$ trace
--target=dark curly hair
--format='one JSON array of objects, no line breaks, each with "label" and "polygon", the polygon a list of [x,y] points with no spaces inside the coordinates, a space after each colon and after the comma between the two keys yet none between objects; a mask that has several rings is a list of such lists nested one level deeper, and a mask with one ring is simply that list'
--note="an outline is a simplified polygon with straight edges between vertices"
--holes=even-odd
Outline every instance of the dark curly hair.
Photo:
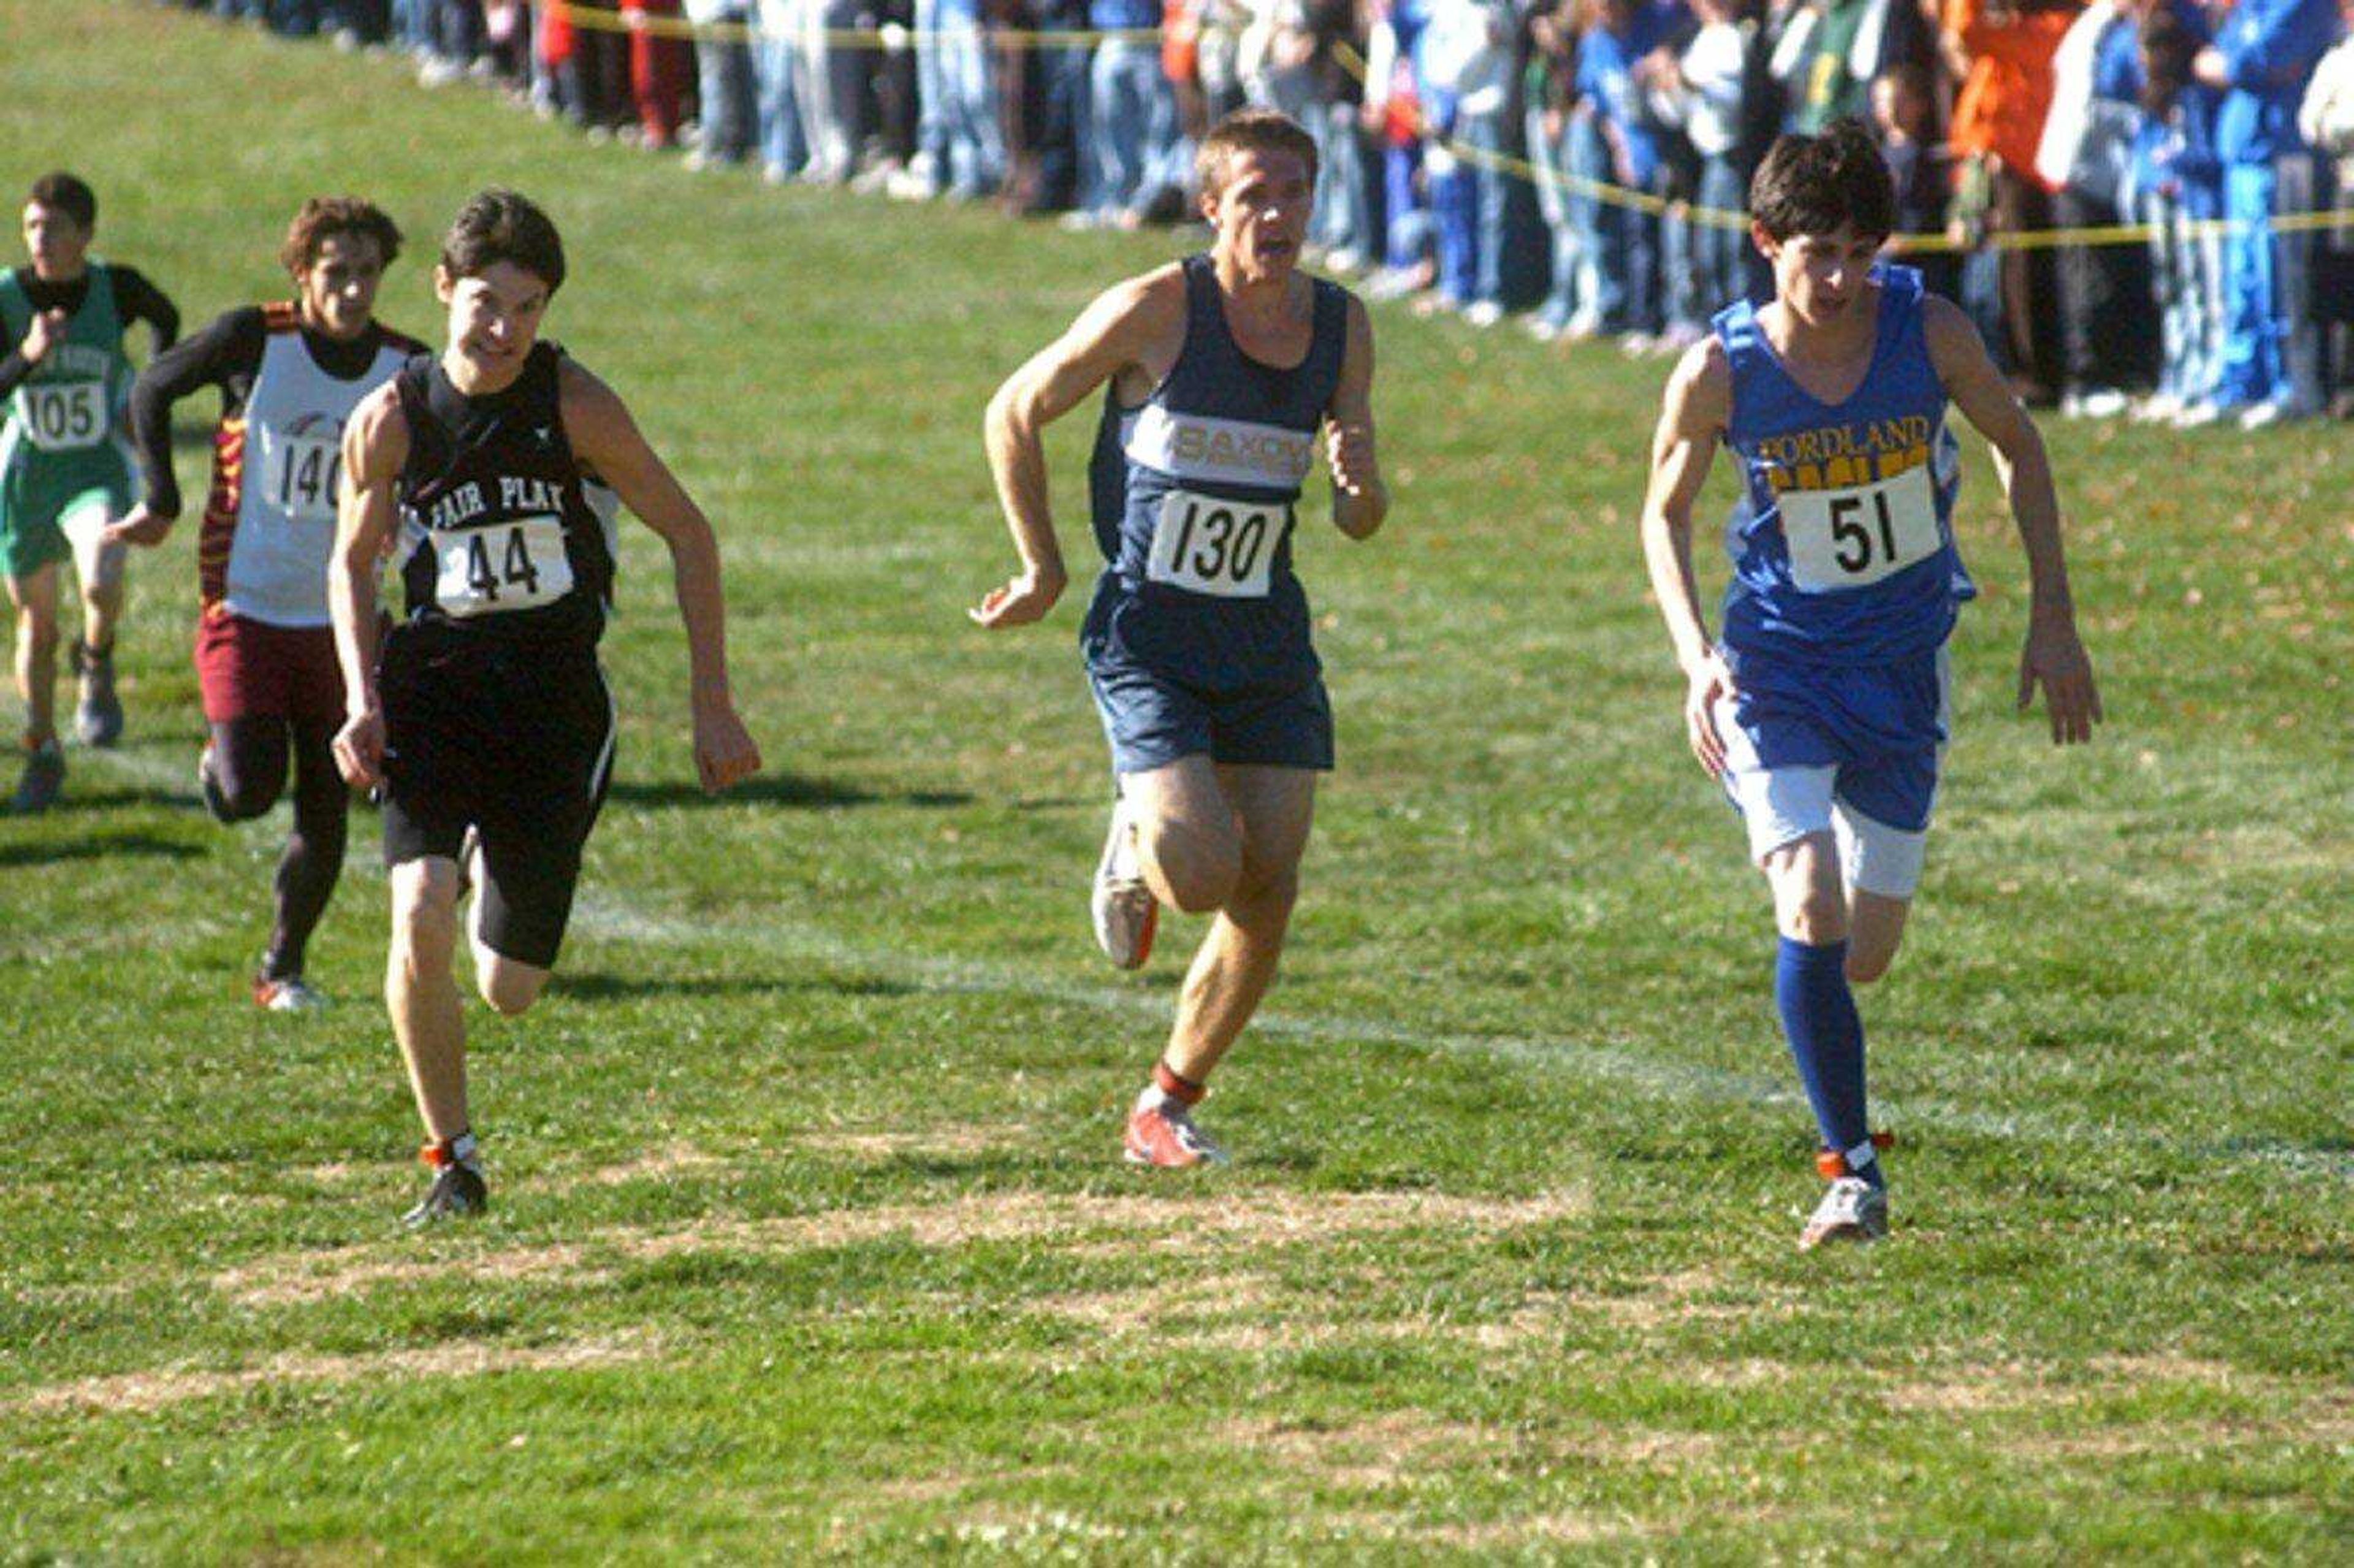
[{"label": "dark curly hair", "polygon": [[281,263],[290,273],[302,274],[316,260],[320,248],[330,236],[345,235],[374,240],[383,264],[388,267],[399,252],[404,238],[394,221],[375,205],[356,196],[330,196],[307,199],[291,223],[278,256]]}]

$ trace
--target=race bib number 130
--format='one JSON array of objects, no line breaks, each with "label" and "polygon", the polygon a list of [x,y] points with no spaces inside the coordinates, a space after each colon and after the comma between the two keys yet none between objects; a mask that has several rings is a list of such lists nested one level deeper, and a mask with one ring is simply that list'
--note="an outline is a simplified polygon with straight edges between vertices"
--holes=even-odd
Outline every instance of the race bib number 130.
[{"label": "race bib number 130", "polygon": [[438,561],[437,600],[442,611],[456,618],[526,609],[555,602],[570,590],[574,581],[559,517],[535,514],[475,527],[436,532],[431,536]]},{"label": "race bib number 130", "polygon": [[1160,510],[1147,567],[1149,580],[1221,598],[1265,598],[1268,593],[1272,564],[1288,524],[1288,508],[1283,505],[1258,505],[1175,490],[1165,495]]},{"label": "race bib number 130", "polygon": [[1782,492],[1777,503],[1794,582],[1803,592],[1820,593],[1866,587],[1934,555],[1942,545],[1930,470],[1922,464],[1884,481],[1836,490]]}]

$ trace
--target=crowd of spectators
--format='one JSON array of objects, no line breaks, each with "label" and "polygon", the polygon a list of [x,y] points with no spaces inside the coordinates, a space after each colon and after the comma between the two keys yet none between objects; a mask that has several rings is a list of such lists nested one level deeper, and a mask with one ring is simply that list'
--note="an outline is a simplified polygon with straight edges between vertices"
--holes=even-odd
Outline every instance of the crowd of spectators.
[{"label": "crowd of spectators", "polygon": [[1899,191],[1902,230],[1891,247],[1971,311],[2028,401],[2077,414],[2259,425],[2325,413],[2354,418],[2354,216],[2329,221],[2340,190],[2354,197],[2354,0],[180,0],[289,32],[412,51],[424,82],[490,81],[596,137],[685,152],[691,166],[756,164],[769,180],[836,183],[909,199],[991,200],[1079,228],[1187,221],[1191,143],[1217,116],[1246,102],[1280,108],[1310,129],[1323,153],[1313,240],[1329,270],[1367,274],[1366,291],[1486,327],[1513,316],[1541,339],[1616,338],[1630,352],[1671,352],[1697,339],[1716,306],[1764,281],[1739,217],[1750,172],[1775,135],[1854,115],[1876,130]]}]

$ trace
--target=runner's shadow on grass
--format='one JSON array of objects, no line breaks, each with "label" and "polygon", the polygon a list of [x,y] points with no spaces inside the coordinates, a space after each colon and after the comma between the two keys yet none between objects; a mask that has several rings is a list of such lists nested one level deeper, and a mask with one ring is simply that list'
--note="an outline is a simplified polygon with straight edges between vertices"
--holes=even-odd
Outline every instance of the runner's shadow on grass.
[{"label": "runner's shadow on grass", "polygon": [[192,846],[143,833],[58,842],[0,844],[0,869],[69,862],[113,859],[126,857],[185,860],[202,857],[203,852]]},{"label": "runner's shadow on grass", "polygon": [[151,787],[115,787],[86,788],[78,780],[69,780],[66,793],[41,813],[17,813],[0,800],[0,821],[32,821],[139,807],[184,808],[193,803],[202,804],[194,789],[184,791]]},{"label": "runner's shadow on grass", "polygon": [[829,810],[879,805],[890,805],[938,809],[972,804],[973,796],[962,790],[874,791],[844,781],[786,772],[760,775],[715,797],[687,780],[648,783],[615,782],[608,794],[612,802],[655,808],[709,807],[757,803],[804,810]]},{"label": "runner's shadow on grass", "polygon": [[737,977],[625,975],[591,970],[560,976],[556,984],[563,994],[586,1000],[607,1001],[649,998],[791,996],[822,993],[838,996],[897,997],[919,994],[922,988],[867,976]]}]

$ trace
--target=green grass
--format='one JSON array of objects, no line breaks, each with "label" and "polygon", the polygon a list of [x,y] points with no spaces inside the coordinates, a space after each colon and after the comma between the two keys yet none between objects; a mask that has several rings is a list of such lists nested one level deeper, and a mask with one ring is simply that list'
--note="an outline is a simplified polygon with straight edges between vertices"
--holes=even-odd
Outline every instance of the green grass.
[{"label": "green grass", "polygon": [[[413,1117],[376,992],[386,926],[368,817],[312,968],[339,1004],[310,1022],[260,1017],[242,997],[284,817],[223,831],[193,800],[192,526],[134,567],[125,749],[75,757],[66,810],[0,825],[0,1110],[13,1144],[0,1259],[0,1559],[422,1561],[996,1557],[1141,1561],[1835,1557],[2327,1559],[2354,1552],[2354,1033],[2347,976],[2349,440],[2312,426],[2253,437],[2055,427],[2084,616],[2112,716],[2096,747],[2062,755],[2010,707],[2024,579],[1985,463],[1975,454],[1961,532],[1986,593],[1957,638],[1961,725],[1912,945],[1866,1005],[1882,1115],[1899,1132],[1896,1241],[1872,1251],[1797,1256],[1811,1138],[1771,1017],[1768,911],[1733,821],[1690,762],[1632,529],[1659,368],[1376,313],[1393,524],[1370,546],[1302,535],[1341,733],[1284,980],[1207,1113],[1241,1161],[1208,1180],[1140,1181],[1114,1162],[1119,1113],[1155,1050],[1193,922],[1132,980],[1093,959],[1081,904],[1103,820],[1105,767],[1071,644],[1082,590],[1035,632],[985,638],[960,613],[1010,563],[977,443],[988,389],[1100,285],[1174,249],[707,176],[578,140],[470,92],[420,93],[393,62],[276,43],[143,5],[1,0],[0,186],[67,164],[100,188],[103,247],[164,282],[196,322],[283,287],[269,260],[300,197],[354,188],[386,203],[413,237],[386,293],[388,320],[430,336],[429,238],[471,190],[511,181],[552,207],[575,262],[549,330],[617,386],[724,531],[737,690],[771,772],[723,802],[692,789],[681,644],[659,544],[633,528],[609,654],[624,715],[621,765],[557,990],[524,1021],[469,1018],[496,1212],[481,1224],[410,1239],[390,1223],[417,1188]],[[1053,439],[1066,545],[1084,552],[1079,415]],[[186,485],[209,408],[186,405]]]}]

